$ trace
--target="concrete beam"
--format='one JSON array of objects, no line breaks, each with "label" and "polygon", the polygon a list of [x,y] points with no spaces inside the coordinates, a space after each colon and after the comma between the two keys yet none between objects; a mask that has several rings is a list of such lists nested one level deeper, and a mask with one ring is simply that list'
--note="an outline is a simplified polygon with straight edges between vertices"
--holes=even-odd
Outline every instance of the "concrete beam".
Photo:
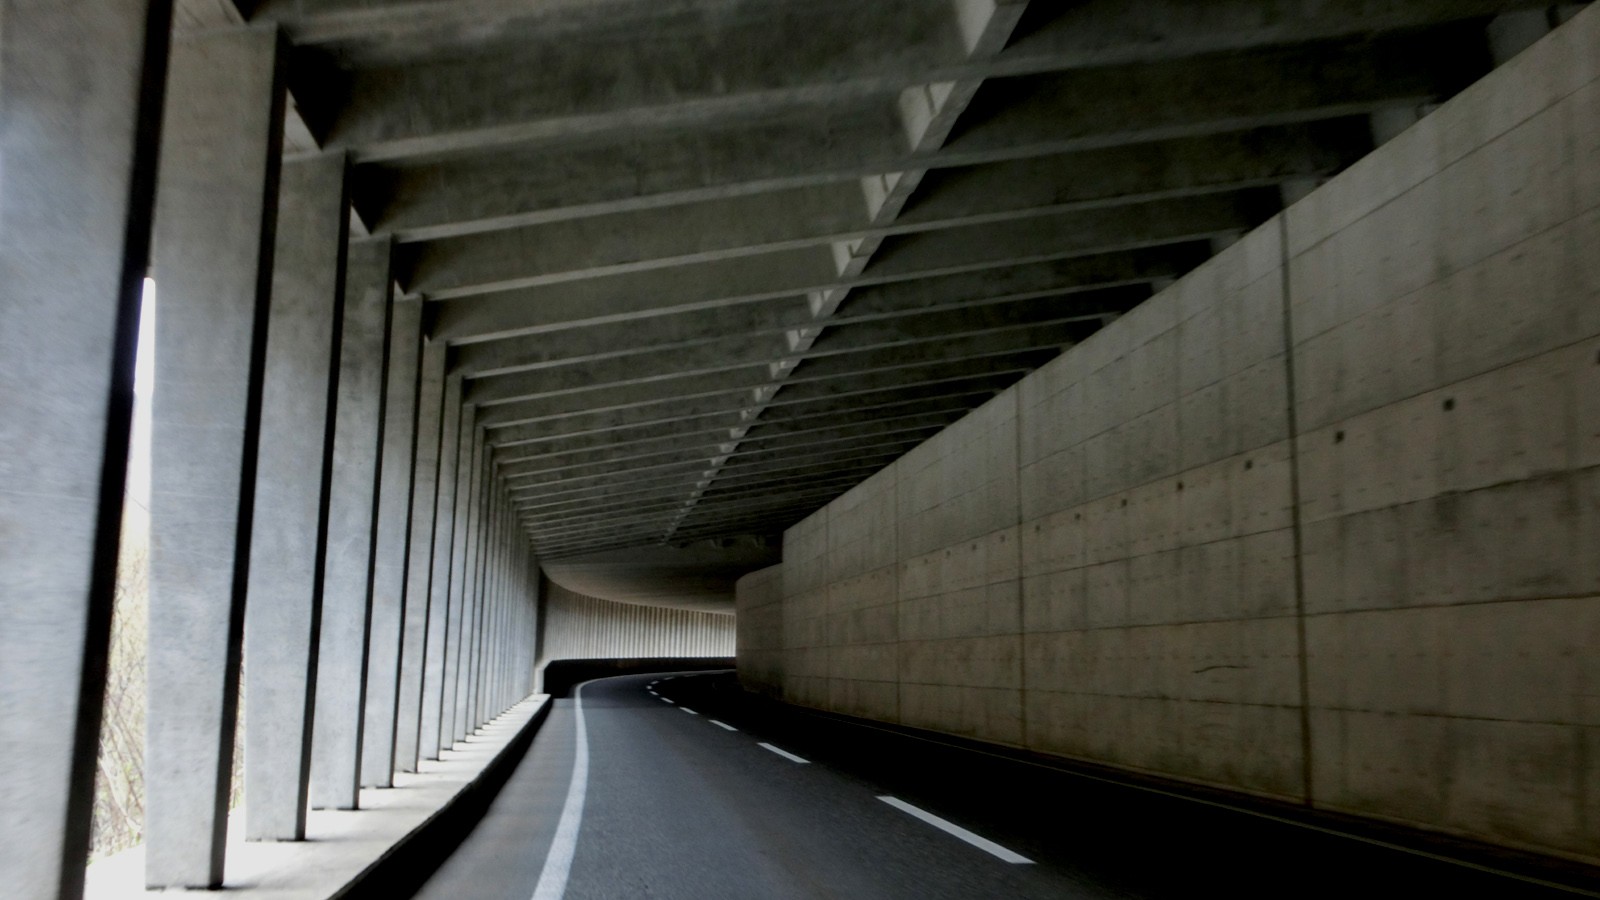
[{"label": "concrete beam", "polygon": [[[698,479],[706,468],[708,459],[723,452],[733,452],[737,448],[722,449],[722,445],[710,444],[556,467],[545,467],[542,460],[530,459],[508,462],[501,467],[511,473],[507,478],[512,491],[522,484],[535,488],[560,481],[568,491],[579,492],[610,481],[613,476],[621,474],[631,479],[676,478],[691,475]],[[768,448],[760,452],[748,451],[732,462],[750,461],[766,463],[792,456],[806,456],[836,452],[864,452],[882,447],[900,446],[922,440],[929,425],[920,421],[903,428],[887,426],[879,433],[871,435],[852,435],[841,438],[825,438],[810,442],[802,440],[781,448]]]},{"label": "concrete beam", "polygon": [[[717,417],[729,413],[746,416],[754,398],[751,389],[692,399],[663,398],[660,403],[551,419],[506,423],[505,428],[541,427],[565,434],[584,433],[685,418]],[[824,400],[845,401],[851,398],[864,398],[887,391],[920,391],[930,394],[956,389],[961,385],[978,381],[1013,380],[1033,367],[1020,366],[995,370],[987,360],[959,362],[950,370],[934,372],[921,379],[879,376],[856,386],[836,384],[832,392],[820,392],[814,388],[808,392],[785,393],[781,400],[770,401],[769,405],[775,407],[817,403]]]},{"label": "concrete beam", "polygon": [[[803,108],[788,117],[710,133],[665,131],[650,135],[649,161],[639,158],[637,130],[610,144],[586,140],[581,150],[547,142],[534,149],[367,171],[369,195],[390,198],[375,221],[409,239],[426,239],[907,171],[987,163],[1364,114],[1388,106],[1422,104],[1459,89],[1468,79],[1464,73],[1442,71],[1434,51],[1450,35],[1429,34],[1265,50],[1244,54],[998,80],[984,86],[958,133],[938,152],[907,152],[894,104],[871,100]],[[831,135],[824,149],[807,138],[820,133]]]},{"label": "concrete beam", "polygon": [[[902,345],[898,347],[865,349],[854,353],[806,359],[796,377],[827,379],[934,363],[947,358],[956,360],[1069,346],[1090,329],[1072,322],[1062,328],[1034,334],[1027,331],[996,332],[976,337],[954,337],[944,342]],[[468,396],[481,406],[487,402],[507,403],[536,397],[578,395],[588,391],[656,385],[652,390],[671,391],[684,380],[727,373],[748,373],[748,366],[720,366],[701,371],[635,372],[609,365],[587,367],[595,382],[577,376],[576,370],[554,370],[547,372],[527,373],[479,381],[470,387]],[[752,361],[764,366],[769,357]]]},{"label": "concrete beam", "polygon": [[896,217],[873,221],[861,201],[860,188],[852,183],[836,183],[612,214],[418,243],[407,248],[412,262],[407,289],[441,300],[604,275],[655,269],[838,242],[1008,221],[1121,204],[1273,185],[1285,180],[1330,175],[1369,149],[1365,130],[1358,127],[1296,126],[1197,137],[931,172],[914,200]]},{"label": "concrete beam", "polygon": [[[1180,275],[1204,259],[1208,252],[1198,242],[1085,254],[1078,248],[1049,248],[1044,257],[941,274],[924,272],[917,277],[856,277],[845,316],[871,317],[936,310],[969,303],[998,302],[1151,282]],[[513,318],[518,328],[501,330],[502,340],[518,336],[546,335],[546,342],[521,341],[523,358],[533,363],[557,357],[566,343],[550,337],[554,332],[583,327],[591,329],[616,326],[608,346],[615,347],[620,335],[639,332],[638,319],[618,316],[594,317],[595,308],[580,303],[605,299],[592,290],[566,297],[564,289],[552,288],[495,300],[496,307],[485,306],[492,298],[439,305],[435,335],[456,339],[471,328],[470,321],[505,324]],[[660,323],[667,340],[688,340],[707,332],[720,336],[763,331],[763,315],[771,315],[783,330],[813,321],[810,309],[801,310],[801,292],[823,285],[790,284],[774,297],[733,303],[760,307],[750,313],[732,312],[725,319],[729,327],[700,329],[696,324],[681,325],[673,320],[683,316],[686,323],[716,322],[720,313],[733,308],[654,295],[653,306],[631,301],[641,315],[666,318]],[[1170,208],[1191,221],[1213,214],[1231,223],[1254,218],[1253,210],[1230,205],[1224,198],[1135,208],[1122,218],[1124,235],[1148,238],[1156,232],[1138,230],[1149,216]],[[468,345],[455,353],[459,367],[463,358],[476,373],[512,367],[511,351],[472,350]],[[609,292],[612,296],[636,297],[650,288],[628,282]],[[682,296],[706,295],[708,285],[685,278]],[[563,307],[573,308],[579,317],[565,317]],[[986,245],[993,241],[981,230],[978,235]],[[472,353],[480,353],[482,362],[472,363]],[[781,277],[781,273],[767,273],[766,278]],[[714,273],[699,269],[703,277]]]},{"label": "concrete beam", "polygon": [[[593,485],[587,489],[523,494],[513,493],[512,502],[521,511],[541,511],[545,514],[559,515],[591,502],[631,500],[672,491],[688,491],[696,488],[703,479],[702,472],[691,471],[682,474],[654,479],[644,478]],[[753,486],[771,479],[778,481],[791,477],[811,478],[817,472],[871,471],[893,460],[905,444],[900,443],[860,450],[852,449],[766,465],[755,471],[746,471],[740,480],[727,479],[727,484]]]},{"label": "concrete beam", "polygon": [[[1144,63],[1410,29],[1541,6],[1532,0],[1398,0],[1283,3],[1265,16],[1258,0],[1223,0],[1197,7],[1179,0],[1159,0],[1132,8],[1112,0],[1078,3],[1042,20],[1024,37],[998,53],[970,52],[946,7],[916,0],[881,0],[870,7],[832,2],[770,7],[766,16],[719,17],[708,27],[704,18],[674,32],[674,41],[612,41],[600,52],[582,36],[589,23],[570,5],[550,11],[517,3],[454,3],[325,12],[281,0],[264,4],[256,17],[283,20],[300,46],[328,46],[354,67],[345,104],[327,133],[332,145],[355,148],[373,161],[518,145],[566,135],[597,136],[654,126],[699,127],[806,105],[894,94],[917,85]],[[500,42],[473,41],[474,54],[452,53],[433,63],[418,48],[438,47],[451,34],[476,35],[501,34]],[[633,26],[640,33],[660,33],[659,10]],[[613,85],[609,91],[579,91],[573,85]],[[524,64],[531,54],[542,61],[537,68]]]},{"label": "concrete beam", "polygon": [[[853,356],[859,352],[898,349],[907,354],[907,359],[917,359],[917,349],[936,347],[945,340],[958,340],[995,335],[1010,335],[1023,348],[1071,343],[1100,325],[1102,314],[1067,315],[1058,319],[983,322],[969,323],[953,331],[938,331],[938,323],[925,323],[917,331],[906,328],[887,328],[881,331],[836,331],[828,335],[808,352],[810,359],[837,356]],[[543,436],[512,440],[503,434],[492,437],[497,447],[546,442]],[[740,428],[747,420],[735,414],[716,428]],[[654,427],[655,434],[669,434],[679,428],[673,420]],[[690,360],[691,366],[700,360]]]},{"label": "concrete beam", "polygon": [[[749,424],[753,398],[747,395],[732,403],[711,404],[670,410],[671,414],[646,417],[613,414],[597,415],[585,421],[564,421],[558,426],[548,423],[511,426],[493,431],[491,440],[494,445],[505,447],[600,434],[608,434],[624,438],[637,431],[674,423],[701,423],[709,428],[728,423]],[[887,387],[879,390],[852,392],[842,397],[786,398],[785,404],[768,406],[762,421],[780,421],[800,417],[881,407],[885,404],[985,392],[997,384],[1007,385],[1016,380],[1015,372],[958,378],[946,378],[935,382]]]},{"label": "concrete beam", "polygon": [[[701,313],[660,318],[658,327],[605,326],[556,336],[549,335],[463,347],[453,355],[454,370],[479,378],[622,360],[629,356],[677,354],[687,366],[701,365],[711,357],[769,363],[803,358],[810,354],[821,327],[802,303],[792,302],[730,312],[728,327],[719,329],[716,317]],[[1046,321],[1078,316],[1089,318],[1123,313],[1149,295],[1146,281],[1068,284],[1054,290],[932,303],[930,294],[907,292],[901,296],[921,304],[886,309],[881,296],[879,309],[850,307],[852,314],[827,319],[830,329],[849,326],[852,344],[862,346],[948,324],[967,331],[983,330],[990,322]],[[773,321],[763,323],[759,312],[776,305]]]},{"label": "concrete beam", "polygon": [[[742,382],[735,377],[724,379],[725,387],[698,392],[689,385],[676,385],[673,394],[654,392],[629,399],[618,393],[598,392],[590,398],[595,401],[593,406],[542,404],[535,402],[502,405],[490,408],[498,414],[491,420],[479,416],[480,424],[494,428],[543,422],[556,423],[603,414],[631,413],[638,416],[669,416],[678,408],[712,410],[717,402],[733,409],[746,404],[767,381],[757,376]],[[1013,363],[995,362],[993,357],[951,360],[950,367],[907,367],[857,375],[858,382],[843,379],[806,382],[799,396],[836,396],[887,388],[899,385],[930,384],[999,372],[1028,371],[1054,354],[1046,352]],[[681,393],[676,391],[686,386],[691,390]]]}]

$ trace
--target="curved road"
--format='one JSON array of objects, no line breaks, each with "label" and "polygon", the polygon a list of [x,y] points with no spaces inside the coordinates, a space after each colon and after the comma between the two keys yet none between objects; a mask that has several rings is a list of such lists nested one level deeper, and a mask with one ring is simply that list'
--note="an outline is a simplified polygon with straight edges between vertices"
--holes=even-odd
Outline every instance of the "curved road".
[{"label": "curved road", "polygon": [[560,699],[489,813],[416,896],[438,900],[809,898],[990,898],[1472,896],[1506,898],[1574,896],[1476,870],[1193,801],[1107,783],[943,743],[749,701],[727,675],[627,676],[588,682],[574,699]]}]

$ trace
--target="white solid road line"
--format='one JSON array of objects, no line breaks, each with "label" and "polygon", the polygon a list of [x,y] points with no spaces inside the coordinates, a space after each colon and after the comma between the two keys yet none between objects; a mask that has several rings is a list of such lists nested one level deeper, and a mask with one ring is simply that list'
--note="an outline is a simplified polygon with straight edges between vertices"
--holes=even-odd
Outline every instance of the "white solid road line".
[{"label": "white solid road line", "polygon": [[685,707],[679,707],[679,709],[684,712],[693,715],[699,715],[695,710]]},{"label": "white solid road line", "polygon": [[809,761],[805,759],[765,742],[758,742],[758,746],[768,750],[795,763],[804,764],[809,764]]},{"label": "white solid road line", "polygon": [[1017,864],[1032,864],[1033,861],[952,823],[892,796],[879,796],[878,799],[974,846],[1008,863]]},{"label": "white solid road line", "polygon": [[585,803],[589,761],[586,727],[581,698],[584,685],[579,685],[574,694],[575,732],[575,756],[569,788],[555,834],[531,900],[561,900],[565,892],[574,856]]},{"label": "white solid road line", "polygon": [[731,732],[736,732],[739,730],[732,726],[715,719],[708,719],[707,721],[719,727]]}]

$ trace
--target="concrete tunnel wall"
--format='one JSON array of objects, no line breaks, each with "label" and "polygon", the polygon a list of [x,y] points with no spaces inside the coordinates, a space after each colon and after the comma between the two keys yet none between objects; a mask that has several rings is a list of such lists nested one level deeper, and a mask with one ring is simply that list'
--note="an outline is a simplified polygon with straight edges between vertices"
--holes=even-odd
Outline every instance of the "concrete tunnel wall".
[{"label": "concrete tunnel wall", "polygon": [[561,659],[677,658],[695,657],[724,658],[734,655],[734,615],[625,603],[584,596],[547,580],[541,612],[541,639],[539,665]]},{"label": "concrete tunnel wall", "polygon": [[1592,48],[1600,44],[1600,11],[1591,9],[1171,287],[786,532],[782,563],[738,583],[739,670],[744,684],[794,703],[1183,779],[1594,862],[1600,855],[1600,446],[1600,83]]}]

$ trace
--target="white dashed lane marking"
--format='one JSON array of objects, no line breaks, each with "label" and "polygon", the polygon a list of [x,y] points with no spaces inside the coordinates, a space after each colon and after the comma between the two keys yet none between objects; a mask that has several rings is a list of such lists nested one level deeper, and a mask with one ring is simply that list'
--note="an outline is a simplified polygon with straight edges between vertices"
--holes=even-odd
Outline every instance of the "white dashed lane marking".
[{"label": "white dashed lane marking", "polygon": [[1032,864],[1031,860],[933,814],[891,796],[878,796],[879,800],[964,841],[1008,863],[1017,864]]},{"label": "white dashed lane marking", "polygon": [[782,757],[799,764],[809,764],[810,761],[765,742],[758,742],[759,746]]}]

